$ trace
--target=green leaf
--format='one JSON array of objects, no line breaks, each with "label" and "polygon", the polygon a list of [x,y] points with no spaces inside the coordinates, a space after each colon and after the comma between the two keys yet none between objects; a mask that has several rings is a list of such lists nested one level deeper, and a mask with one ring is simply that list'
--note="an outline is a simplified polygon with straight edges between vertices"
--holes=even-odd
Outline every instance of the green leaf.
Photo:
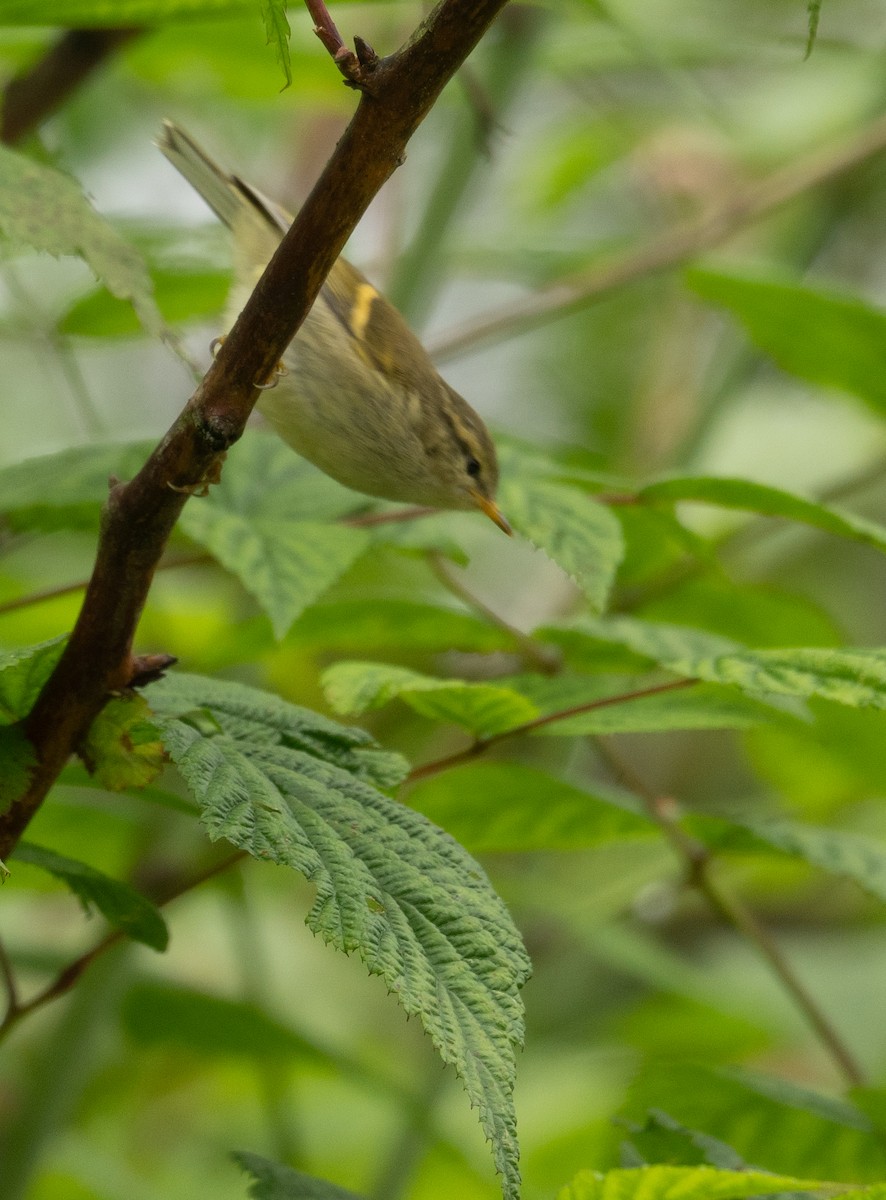
[{"label": "green leaf", "polygon": [[167,948],[168,931],[164,920],[156,906],[127,884],[113,879],[92,867],[29,842],[21,842],[14,851],[13,861],[24,862],[44,870],[64,883],[80,900],[87,914],[94,906],[112,926],[119,929],[129,937],[162,952]]},{"label": "green leaf", "polygon": [[[849,879],[878,899],[886,901],[886,844],[861,834],[829,828],[817,827],[773,817],[731,817],[727,818],[700,818],[691,825],[708,841],[717,839],[720,845],[730,846],[728,827],[738,828],[739,832],[751,835],[751,843],[760,842],[805,861],[834,875]],[[726,826],[725,836],[717,837],[718,831]],[[742,848],[741,837],[737,848]]]},{"label": "green leaf", "polygon": [[0,814],[6,812],[14,802],[23,796],[29,785],[33,769],[37,764],[34,748],[19,725],[0,724]]},{"label": "green leaf", "polygon": [[296,1059],[320,1060],[317,1050],[286,1026],[270,1017],[259,1006],[207,994],[188,988],[152,982],[141,982],[129,989],[122,1003],[121,1015],[127,1034],[143,1047],[173,1046],[191,1053],[201,1053],[213,1056],[232,1055],[277,1061]]},{"label": "green leaf", "polygon": [[704,1131],[730,1144],[746,1160],[763,1169],[778,1169],[800,1175],[874,1181],[886,1174],[886,1157],[882,1141],[869,1120],[855,1105],[778,1080],[738,1070],[680,1063],[672,1060],[646,1064],[632,1082],[625,1116],[641,1122],[650,1108],[667,1110],[672,1117],[688,1127]]},{"label": "green leaf", "polygon": [[[581,736],[636,732],[656,732],[681,729],[709,729],[748,728],[782,715],[777,709],[730,689],[708,684],[694,684],[647,694],[635,683],[622,679],[615,685],[611,678],[563,674],[554,677],[532,676],[511,677],[503,681],[530,699],[544,716],[565,714],[533,731],[537,736]],[[587,709],[567,716],[572,708]]]},{"label": "green leaf", "polygon": [[519,726],[539,715],[539,710],[530,700],[509,688],[496,685],[434,678],[402,667],[382,663],[345,662],[336,664],[323,673],[321,682],[328,701],[335,711],[344,714],[360,714],[371,708],[377,708],[399,698],[422,715],[434,720],[456,723],[480,737],[488,737]]},{"label": "green leaf", "polygon": [[686,626],[650,622],[628,617],[601,618],[581,617],[567,626],[548,626],[536,631],[539,637],[562,646],[565,652],[583,665],[593,667],[598,659],[602,665],[611,662],[608,646],[621,647],[631,654],[625,663],[643,667],[656,663],[680,674],[691,676],[696,673],[693,669],[696,662],[715,655],[725,655],[742,647],[732,640]]},{"label": "green leaf", "polygon": [[508,1200],[519,1194],[518,1154],[513,1103],[514,1057],[523,1029],[519,990],[530,968],[517,930],[479,865],[457,843],[418,814],[387,797],[366,782],[365,770],[349,771],[355,751],[374,745],[365,732],[349,729],[259,691],[230,683],[177,675],[150,686],[150,699],[163,724],[167,748],[200,803],[212,838],[224,837],[254,856],[297,869],[315,884],[318,894],[307,919],[310,929],[344,952],[357,951],[371,973],[381,975],[407,1013],[417,1015],[446,1063],[453,1063],[482,1119]]},{"label": "green leaf", "polygon": [[291,31],[286,16],[286,7],[285,0],[260,0],[260,4],[267,37],[268,44],[273,44],[276,59],[283,71],[287,88],[292,82],[292,77],[289,41]]},{"label": "green leaf", "polygon": [[123,25],[151,24],[196,17],[220,16],[255,10],[255,0],[40,0],[34,4],[27,0],[0,0],[0,24],[13,24],[58,26],[119,27]]},{"label": "green leaf", "polygon": [[734,685],[752,694],[768,693],[799,697],[817,696],[850,707],[886,708],[886,650],[838,650],[814,647],[794,649],[749,651],[715,658],[691,660],[685,659],[663,664],[674,670],[715,682]]},{"label": "green leaf", "polygon": [[886,313],[851,296],[807,286],[762,273],[714,271],[696,268],[688,272],[688,283],[701,297],[728,309],[742,322],[751,338],[785,370],[813,384],[842,390],[856,395],[880,413],[886,411],[886,378],[882,369],[882,347],[886,338]]},{"label": "green leaf", "polygon": [[886,526],[856,516],[837,507],[825,505],[784,490],[742,479],[702,476],[666,479],[640,489],[638,496],[643,500],[695,501],[727,508],[751,511],[767,516],[783,518],[806,524],[837,535],[866,543],[886,552]]},{"label": "green leaf", "polygon": [[25,460],[0,469],[0,509],[13,529],[89,528],[97,526],[100,509],[107,499],[111,477],[127,480],[136,474],[154,448],[155,442],[87,445]]},{"label": "green leaf", "polygon": [[500,492],[501,506],[513,528],[557,563],[583,590],[595,609],[604,610],[624,549],[620,523],[610,510],[578,489],[533,478],[518,480],[505,476]]},{"label": "green leaf", "polygon": [[568,784],[543,771],[517,763],[479,763],[457,767],[424,780],[411,787],[408,802],[477,853],[576,849],[616,840],[658,837],[658,829],[637,809],[630,796],[600,787],[595,794]]},{"label": "green leaf", "polygon": [[363,1200],[357,1194],[325,1181],[307,1175],[286,1166],[272,1162],[252,1153],[235,1151],[232,1156],[242,1169],[254,1177],[248,1194],[255,1200]]},{"label": "green leaf", "polygon": [[558,1194],[558,1200],[734,1200],[792,1190],[817,1190],[830,1185],[755,1171],[728,1171],[706,1166],[673,1166],[657,1165],[637,1168],[612,1170],[605,1173],[583,1171]]},{"label": "green leaf", "polygon": [[321,649],[327,654],[360,654],[370,645],[375,653],[414,651],[463,651],[488,652],[513,648],[513,638],[508,633],[469,613],[438,604],[373,597],[370,604],[365,599],[326,601],[310,607],[297,619],[287,638],[287,644]]},{"label": "green leaf", "polygon": [[13,723],[26,715],[30,710],[40,691],[54,669],[64,648],[66,637],[60,637],[33,646],[11,650],[0,650],[0,725]]},{"label": "green leaf", "polygon": [[138,252],[95,212],[74,180],[53,168],[36,162],[7,147],[0,146],[0,231],[13,242],[55,255],[79,255],[114,296],[130,302],[146,331],[155,336],[162,336],[165,328],[153,298],[150,276]]},{"label": "green leaf", "polygon": [[[223,308],[230,285],[230,273],[226,271],[153,270],[151,274],[158,308],[169,325],[196,319],[215,317]],[[135,336],[141,333],[141,327],[130,308],[123,305],[106,290],[99,288],[75,302],[60,318],[57,325],[58,332],[66,336],[113,337]]]},{"label": "green leaf", "polygon": [[807,0],[808,28],[807,39],[804,58],[808,59],[811,55],[815,42],[819,23],[822,0]]},{"label": "green leaf", "polygon": [[256,435],[245,438],[226,465],[221,482],[208,496],[186,506],[178,526],[236,576],[270,618],[277,638],[283,637],[296,618],[347,571],[371,543],[367,531],[329,523],[328,518],[354,507],[355,495],[324,477],[273,436]]},{"label": "green leaf", "polygon": [[137,694],[111,700],[92,723],[79,749],[84,762],[99,784],[113,791],[144,787],[155,779],[165,765],[165,754],[157,727],[151,720],[150,710],[143,696]]}]

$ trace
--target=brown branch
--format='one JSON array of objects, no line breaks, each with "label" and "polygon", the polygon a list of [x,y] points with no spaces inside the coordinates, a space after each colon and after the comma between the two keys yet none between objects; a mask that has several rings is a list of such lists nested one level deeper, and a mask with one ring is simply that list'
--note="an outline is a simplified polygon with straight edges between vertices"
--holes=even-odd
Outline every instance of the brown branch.
[{"label": "brown branch", "polygon": [[757,948],[831,1056],[850,1087],[861,1087],[865,1085],[864,1075],[840,1035],[796,973],[773,937],[748,906],[719,881],[712,869],[715,859],[709,848],[688,833],[678,822],[679,808],[671,798],[657,794],[605,744],[599,743],[600,752],[620,779],[643,800],[649,817],[660,829],[675,853],[684,863],[688,882],[704,897],[712,909]]},{"label": "brown branch", "polygon": [[591,712],[595,710],[697,685],[699,681],[693,678],[685,678],[587,702],[538,717],[512,728],[486,737],[477,739],[463,750],[436,760],[421,765],[413,769],[406,778],[406,782],[412,783],[473,759],[500,742],[525,734],[530,733],[554,723]]},{"label": "brown branch", "polygon": [[442,0],[406,45],[375,68],[373,95],[362,94],[356,113],[307,201],[280,245],[194,396],[137,476],[128,485],[114,484],[106,506],[95,566],[79,616],[62,657],[22,726],[35,751],[36,765],[27,791],[0,818],[0,860],[9,854],[73,750],[110,694],[130,686],[133,674],[131,647],[135,629],[166,542],[189,493],[217,475],[222,454],[240,437],[258,394],[255,381],[268,379],[311,306],[325,278],[368,205],[405,156],[406,144],[453,75],[507,0]]},{"label": "brown branch", "polygon": [[330,54],[350,87],[369,92],[375,92],[374,73],[380,61],[374,50],[361,37],[355,37],[355,51],[351,51],[345,44],[323,0],[304,0],[314,23],[314,32]]},{"label": "brown branch", "polygon": [[111,29],[72,29],[63,34],[40,60],[10,81],[4,92],[0,109],[0,141],[9,145],[19,142],[46,118],[59,108],[73,91],[115,52],[142,32],[138,27]]}]

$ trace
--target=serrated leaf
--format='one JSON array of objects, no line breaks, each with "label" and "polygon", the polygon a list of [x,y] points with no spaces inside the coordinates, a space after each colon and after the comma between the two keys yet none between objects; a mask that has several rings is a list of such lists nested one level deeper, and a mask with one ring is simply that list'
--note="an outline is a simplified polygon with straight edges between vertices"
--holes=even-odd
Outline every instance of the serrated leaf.
[{"label": "serrated leaf", "polygon": [[291,31],[286,16],[286,7],[285,0],[260,0],[260,4],[268,43],[273,45],[276,59],[284,73],[286,88],[292,84],[292,77],[289,41]]},{"label": "serrated leaf", "polygon": [[609,841],[660,836],[656,826],[631,804],[631,796],[601,787],[595,792],[579,789],[543,771],[517,763],[479,763],[457,767],[417,783],[409,792],[409,803],[452,834],[475,853],[579,849]]},{"label": "serrated leaf", "polygon": [[13,242],[55,255],[76,255],[82,257],[114,296],[130,302],[147,332],[159,338],[166,331],[154,301],[150,276],[137,250],[129,243],[93,209],[75,181],[54,168],[38,163],[7,147],[0,146],[0,230]]},{"label": "serrated leaf", "polygon": [[44,684],[51,674],[64,648],[66,637],[60,637],[29,647],[0,651],[0,724],[10,724],[27,715]]},{"label": "serrated leaf", "polygon": [[539,715],[539,710],[530,700],[510,688],[496,685],[435,678],[401,667],[382,663],[345,662],[336,664],[323,673],[321,682],[328,701],[335,711],[344,714],[360,714],[368,709],[381,707],[398,697],[422,715],[434,720],[453,722],[481,737],[487,737],[519,726]]},{"label": "serrated leaf", "polygon": [[688,284],[703,298],[729,309],[743,324],[752,340],[785,370],[816,385],[840,389],[856,395],[881,414],[886,408],[886,380],[882,368],[882,347],[886,338],[886,313],[854,297],[823,289],[816,289],[764,273],[715,271],[695,268],[687,273]]},{"label": "serrated leaf", "polygon": [[116,880],[88,865],[28,842],[21,842],[14,851],[13,861],[25,862],[46,871],[61,881],[78,897],[87,913],[94,906],[110,924],[131,938],[162,952],[168,944],[168,931],[164,920],[156,906],[124,882]]},{"label": "serrated leaf", "polygon": [[190,538],[206,548],[218,562],[234,574],[269,617],[276,637],[281,640],[305,607],[319,599],[354,563],[367,548],[370,540],[364,531],[318,522],[297,522],[259,517],[248,518],[210,505],[190,504],[182,513],[179,526]]},{"label": "serrated leaf", "polygon": [[[849,879],[878,899],[886,901],[886,844],[871,837],[848,831],[813,826],[778,818],[731,816],[727,818],[700,818],[696,829],[709,841],[722,825],[737,827],[739,831],[751,835],[751,843],[756,840],[790,855],[801,858],[814,866],[840,877]],[[727,834],[724,845],[731,844]]]},{"label": "serrated leaf", "polygon": [[305,1174],[283,1165],[269,1161],[255,1154],[241,1151],[231,1154],[239,1166],[253,1177],[248,1194],[255,1200],[363,1200],[357,1194],[328,1182]]},{"label": "serrated leaf", "polygon": [[703,476],[666,479],[641,488],[637,495],[644,500],[695,501],[727,508],[744,510],[803,523],[833,534],[859,541],[886,552],[886,526],[784,490],[742,479]]},{"label": "serrated leaf", "polygon": [[[457,843],[418,814],[390,799],[341,765],[353,747],[373,744],[363,731],[347,729],[254,689],[195,677],[170,676],[149,688],[151,703],[163,722],[167,748],[203,808],[203,818],[213,838],[223,837],[255,856],[297,869],[315,884],[318,894],[307,919],[310,929],[344,952],[357,951],[371,973],[381,975],[407,1012],[418,1016],[444,1060],[456,1067],[493,1149],[505,1197],[515,1200],[520,1190],[513,1096],[515,1048],[522,1039],[522,1009],[518,993],[530,967],[517,930],[479,865]],[[191,724],[183,714],[207,710],[214,723]]]},{"label": "serrated leaf", "polygon": [[316,601],[362,554],[371,541],[369,532],[329,522],[354,507],[356,497],[298,457],[275,436],[255,434],[244,439],[227,462],[219,485],[183,510],[178,526],[191,538],[207,548],[216,559],[239,578],[270,618],[276,635],[281,638],[306,606]]},{"label": "serrated leaf", "polygon": [[841,650],[814,648],[751,651],[714,658],[675,661],[669,668],[714,682],[734,685],[752,694],[768,693],[805,698],[815,696],[851,707],[886,708],[886,650]]},{"label": "serrated leaf", "polygon": [[829,1185],[817,1182],[753,1171],[728,1171],[706,1166],[679,1166],[657,1165],[626,1169],[617,1169],[604,1173],[583,1171],[559,1193],[558,1200],[737,1200],[791,1190],[818,1190]]},{"label": "serrated leaf", "polygon": [[86,527],[97,525],[100,509],[107,499],[110,478],[130,479],[141,468],[154,447],[153,441],[126,444],[87,445],[25,460],[0,469],[0,510],[14,529]]},{"label": "serrated leaf", "polygon": [[190,988],[145,981],[138,983],[128,990],[121,1006],[122,1021],[127,1034],[141,1046],[173,1046],[195,1053],[234,1055],[283,1061],[295,1058],[321,1061],[317,1050],[291,1029],[272,1018],[258,1006],[200,992]]},{"label": "serrated leaf", "polygon": [[620,523],[610,510],[578,489],[533,478],[518,480],[506,477],[503,481],[500,496],[502,509],[515,530],[544,552],[580,586],[595,609],[604,610],[624,549]]},{"label": "serrated leaf", "polygon": [[92,723],[79,749],[81,755],[90,772],[100,785],[114,791],[144,787],[155,779],[165,764],[165,755],[157,726],[152,722],[150,710],[143,696],[136,694],[111,700]]},{"label": "serrated leaf", "polygon": [[726,638],[690,627],[623,617],[604,618],[582,617],[566,626],[548,626],[536,631],[538,636],[562,646],[581,661],[592,665],[598,647],[601,660],[607,661],[606,646],[617,646],[629,651],[638,665],[658,664],[680,674],[692,676],[694,663],[715,655],[725,655],[741,648],[738,643]]}]

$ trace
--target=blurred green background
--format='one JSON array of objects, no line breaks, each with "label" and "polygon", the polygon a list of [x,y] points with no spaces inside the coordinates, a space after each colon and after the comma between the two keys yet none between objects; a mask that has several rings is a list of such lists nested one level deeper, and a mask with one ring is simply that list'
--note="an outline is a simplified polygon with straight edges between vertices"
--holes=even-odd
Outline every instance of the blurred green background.
[{"label": "blurred green background", "polygon": [[[438,352],[447,378],[507,441],[543,449],[620,486],[670,472],[735,475],[842,501],[859,514],[886,520],[882,404],[823,372],[787,372],[755,346],[708,279],[747,277],[839,293],[875,309],[886,297],[886,161],[876,143],[818,186],[804,183],[810,164],[834,164],[881,120],[886,100],[886,10],[869,0],[826,0],[811,56],[802,0],[569,0],[510,6],[414,138],[407,160],[373,204],[347,251]],[[240,1147],[288,1161],[376,1200],[489,1200],[499,1193],[480,1132],[458,1084],[376,979],[314,940],[302,924],[313,895],[282,871],[250,863],[171,905],[168,954],[125,945],[90,970],[69,998],[26,1020],[3,1045],[0,1098],[11,1184],[3,1200],[236,1200],[247,1186],[227,1151]],[[804,1092],[768,1095],[755,1074],[832,1095],[846,1082],[757,952],[685,885],[684,866],[661,838],[606,838],[591,848],[480,855],[523,932],[535,966],[517,1092],[527,1200],[551,1196],[579,1169],[629,1162],[621,1145],[652,1108],[725,1141],[749,1163],[817,1177],[884,1178],[886,1160],[851,1109],[820,1115]],[[164,116],[184,125],[221,161],[294,210],[310,188],[355,105],[298,7],[292,6],[292,85],[285,89],[256,4],[191,5],[188,17],[146,1],[115,10],[114,20],[145,26],[19,148],[67,171],[150,264],[161,308],[203,368],[221,324],[231,258],[226,234],[151,143]],[[85,264],[0,244],[0,379],[3,425],[0,468],[73,446],[160,438],[193,390],[190,372],[97,285]],[[448,651],[418,620],[422,603],[458,606],[424,558],[382,550],[360,559],[282,640],[238,581],[207,561],[159,572],[138,643],[176,655],[187,671],[221,671],[327,712],[318,675],[337,658],[374,658],[480,679],[496,673],[498,648],[479,634]],[[713,550],[705,568],[685,571],[681,534],[649,513],[623,513],[629,551],[613,604],[617,611],[704,628],[761,646],[886,644],[885,563],[870,547],[696,506],[681,515]],[[883,838],[884,719],[880,712],[851,712],[820,702],[812,726],[619,735],[610,741],[648,788],[692,808],[776,799],[792,815]],[[801,862],[748,851],[721,860],[717,871],[744,896],[851,1049],[873,1090],[885,1080],[883,906]],[[71,771],[28,836],[150,890],[207,853],[175,780],[162,778],[150,801],[102,792]],[[72,625],[80,592],[33,598],[85,579],[95,545],[93,519],[55,530],[49,517],[42,533],[0,529],[0,644],[11,647],[53,637]],[[475,520],[451,517],[470,564],[446,569],[509,624],[526,631],[576,610],[577,588],[548,558]],[[27,993],[93,942],[101,930],[58,885],[22,863],[0,895],[3,940]],[[0,70],[7,81],[42,54],[63,27],[100,21],[100,5],[0,3]],[[379,740],[421,762],[458,748],[464,737],[399,705],[366,719]],[[335,5],[338,26],[389,53],[415,28],[422,6],[394,2]],[[453,347],[456,333],[579,275],[591,300]],[[528,762],[578,781],[595,771],[595,751],[580,738],[537,741]],[[748,186],[777,172],[794,185],[784,202],[753,221],[732,206]],[[441,778],[416,795],[417,806],[458,802],[458,784]],[[826,332],[810,325],[797,338],[814,349]],[[708,238],[703,221],[723,220],[723,237]],[[654,249],[671,245],[671,257],[659,271]]]}]

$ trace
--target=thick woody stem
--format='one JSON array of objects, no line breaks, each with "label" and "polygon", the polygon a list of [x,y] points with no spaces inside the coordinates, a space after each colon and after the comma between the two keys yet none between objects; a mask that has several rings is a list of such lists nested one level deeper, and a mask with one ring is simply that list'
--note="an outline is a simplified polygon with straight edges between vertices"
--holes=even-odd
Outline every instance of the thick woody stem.
[{"label": "thick woody stem", "polygon": [[240,437],[258,394],[254,381],[269,378],[314,301],[325,278],[374,195],[405,157],[406,144],[445,86],[479,40],[507,0],[442,0],[405,46],[375,67],[372,95],[363,94],[352,121],[198,389],[133,482],[114,486],[104,513],[96,563],[76,625],[60,661],[23,725],[37,760],[28,790],[0,818],[0,860],[9,854],[76,745],[111,693],[132,685],[142,669],[130,652],[135,629],[166,542],[189,493],[217,471],[219,457]]}]

